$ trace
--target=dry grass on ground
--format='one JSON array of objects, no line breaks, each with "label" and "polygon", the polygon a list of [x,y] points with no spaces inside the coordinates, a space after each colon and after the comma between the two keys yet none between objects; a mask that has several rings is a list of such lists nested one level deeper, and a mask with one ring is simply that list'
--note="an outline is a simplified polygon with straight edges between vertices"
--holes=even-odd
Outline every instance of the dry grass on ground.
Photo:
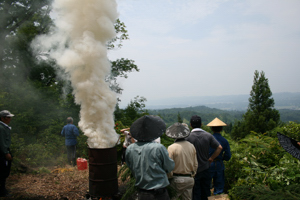
[{"label": "dry grass on ground", "polygon": [[12,195],[12,197],[6,199],[64,199],[84,199],[84,198],[88,191],[88,179],[89,175],[87,170],[78,171],[76,167],[67,166],[66,168],[60,169],[62,168],[52,170],[52,173],[33,174],[29,174],[11,175],[7,180],[7,187]]},{"label": "dry grass on ground", "polygon": [[[67,166],[64,168],[58,168],[50,169],[51,173],[31,174],[20,174],[10,175],[7,181],[7,189],[9,189],[12,196],[4,199],[13,200],[78,200],[84,200],[89,188],[89,169],[79,171],[76,167]],[[209,196],[209,200],[229,200],[228,195]],[[119,189],[124,191],[124,184],[119,179]]]},{"label": "dry grass on ground", "polygon": [[218,195],[209,197],[208,200],[229,200],[229,198],[227,194],[221,194],[223,195]]}]

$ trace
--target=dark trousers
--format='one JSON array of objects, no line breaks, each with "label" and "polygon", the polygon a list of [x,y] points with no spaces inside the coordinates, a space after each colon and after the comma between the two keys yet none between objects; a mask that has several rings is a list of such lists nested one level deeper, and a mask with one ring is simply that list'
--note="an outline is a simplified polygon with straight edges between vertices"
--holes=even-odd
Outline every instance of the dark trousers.
[{"label": "dark trousers", "polygon": [[210,174],[209,169],[207,169],[203,171],[197,173],[195,177],[195,182],[193,190],[193,200],[208,200],[208,198],[210,195],[211,194],[210,189],[211,178]]},{"label": "dark trousers", "polygon": [[138,192],[138,200],[170,200],[168,193],[166,188],[161,188],[161,189],[146,191],[148,190],[141,190],[141,188]]},{"label": "dark trousers", "polygon": [[11,165],[11,161],[6,160],[5,158],[1,156],[0,161],[0,195],[6,194],[6,187],[5,189],[6,180],[10,173]]},{"label": "dark trousers", "polygon": [[72,164],[74,167],[76,164],[76,145],[69,145],[71,146],[66,146],[67,148],[67,156],[69,164]]},{"label": "dark trousers", "polygon": [[222,194],[224,191],[225,180],[224,171],[224,166],[223,161],[219,160],[215,160],[217,161],[212,162],[210,167],[210,171],[211,177],[213,180],[214,194]]},{"label": "dark trousers", "polygon": [[122,151],[121,162],[123,165],[125,162],[126,149],[128,148],[122,147]]}]

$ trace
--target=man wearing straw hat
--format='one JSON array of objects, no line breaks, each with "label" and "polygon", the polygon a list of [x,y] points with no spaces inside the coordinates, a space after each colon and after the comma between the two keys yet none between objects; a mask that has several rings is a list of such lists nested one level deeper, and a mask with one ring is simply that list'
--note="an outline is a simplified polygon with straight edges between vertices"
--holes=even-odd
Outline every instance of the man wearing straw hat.
[{"label": "man wearing straw hat", "polygon": [[[224,122],[217,118],[214,119],[214,120],[210,122],[210,123],[206,125],[211,128],[214,133],[213,135],[223,148],[221,152],[214,160],[211,164],[210,166],[210,170],[211,178],[213,179],[214,195],[221,194],[224,192],[225,179],[224,172],[225,169],[224,165],[223,160],[228,161],[231,157],[230,147],[228,141],[220,134],[223,129],[223,126],[227,126]],[[210,155],[211,156],[215,152],[215,148],[210,148],[209,156]]]},{"label": "man wearing straw hat", "polygon": [[161,144],[152,141],[161,136],[166,131],[166,126],[163,120],[159,117],[150,115],[146,115],[138,119],[131,125],[130,130],[132,137],[138,141],[128,146],[125,157],[126,164],[129,168],[133,174],[136,180],[136,185],[138,189],[138,200],[169,200],[169,196],[166,188],[169,184],[167,173],[170,173],[174,168],[175,164],[173,160],[169,158],[168,152],[166,148]]},{"label": "man wearing straw hat", "polygon": [[198,166],[196,151],[195,147],[189,142],[184,139],[189,136],[190,132],[187,124],[183,124],[176,122],[171,126],[167,129],[166,134],[169,137],[175,139],[174,144],[170,145],[168,148],[169,155],[171,159],[173,159],[175,163],[175,167],[173,171],[168,176],[173,178],[171,180],[171,185],[176,191],[176,197],[173,199],[178,199],[179,197],[183,200],[192,200],[192,192],[194,184],[194,177],[196,173]]},{"label": "man wearing straw hat", "polygon": [[8,111],[9,110],[4,110],[0,112],[0,197],[5,197],[9,196],[9,193],[5,186],[6,184],[6,180],[8,177],[10,173],[12,158],[13,160],[10,149],[11,141],[11,128],[9,125],[13,116],[15,116]]},{"label": "man wearing straw hat", "polygon": [[[193,144],[196,149],[197,155],[198,167],[197,172],[195,176],[195,182],[193,190],[193,200],[207,200],[210,195],[210,187],[211,179],[209,169],[210,165],[216,157],[221,153],[222,147],[216,139],[209,133],[201,129],[202,124],[201,117],[195,115],[191,117],[190,122],[191,127],[193,128],[190,134],[186,139]],[[209,156],[209,148],[211,147],[216,149],[213,155]]]}]

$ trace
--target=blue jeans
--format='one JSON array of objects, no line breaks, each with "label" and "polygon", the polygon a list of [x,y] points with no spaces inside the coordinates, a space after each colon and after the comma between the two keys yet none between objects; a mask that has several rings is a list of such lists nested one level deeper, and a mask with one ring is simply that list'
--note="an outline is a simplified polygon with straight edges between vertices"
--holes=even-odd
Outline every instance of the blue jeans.
[{"label": "blue jeans", "polygon": [[210,189],[211,176],[210,175],[209,169],[207,169],[197,173],[195,177],[195,182],[193,190],[193,200],[208,200],[208,198],[211,194]]}]

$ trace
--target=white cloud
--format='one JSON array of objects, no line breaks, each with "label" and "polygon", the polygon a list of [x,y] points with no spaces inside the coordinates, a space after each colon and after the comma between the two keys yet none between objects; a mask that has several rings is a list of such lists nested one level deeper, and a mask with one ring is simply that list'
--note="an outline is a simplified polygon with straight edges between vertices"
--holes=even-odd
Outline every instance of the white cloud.
[{"label": "white cloud", "polygon": [[[300,59],[299,55],[300,49],[300,0],[267,0],[229,1],[189,0],[185,1],[175,0],[145,0],[141,1],[135,0],[119,0],[120,19],[126,23],[129,32],[130,40],[125,42],[121,51],[111,54],[112,58],[119,56],[134,59],[141,72],[129,74],[129,78],[123,82],[124,88],[122,99],[131,99],[138,94],[149,99],[157,99],[166,97],[185,96],[192,96],[196,93],[203,96],[216,94],[220,95],[227,94],[248,94],[251,89],[254,70],[265,71],[273,93],[287,91],[300,92],[298,86],[300,82],[297,77],[300,73]],[[196,92],[194,86],[201,88]],[[285,81],[276,81],[280,79]]]}]

